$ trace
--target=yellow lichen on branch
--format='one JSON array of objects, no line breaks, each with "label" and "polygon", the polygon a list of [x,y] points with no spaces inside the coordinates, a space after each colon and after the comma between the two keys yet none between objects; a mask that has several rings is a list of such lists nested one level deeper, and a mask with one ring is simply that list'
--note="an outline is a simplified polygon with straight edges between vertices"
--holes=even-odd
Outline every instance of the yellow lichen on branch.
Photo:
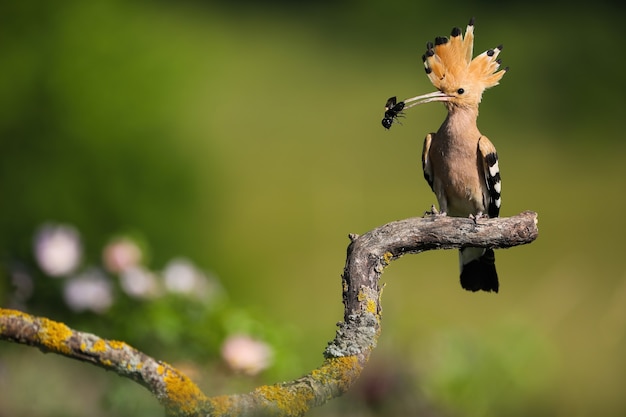
[{"label": "yellow lichen on branch", "polygon": [[385,265],[391,264],[390,263],[393,258],[393,254],[390,252],[388,251],[383,254],[383,261]]},{"label": "yellow lichen on branch", "polygon": [[115,340],[110,340],[106,343],[113,349],[121,350],[122,349],[129,346],[124,342],[123,342]]},{"label": "yellow lichen on branch", "polygon": [[[12,317],[10,316],[20,317],[24,319],[29,320],[33,318],[33,317],[28,314],[22,312],[17,310],[7,309],[0,309],[0,317]],[[1,326],[0,329],[2,328]]]},{"label": "yellow lichen on branch", "polygon": [[178,411],[178,414],[187,415],[192,415],[200,410],[207,400],[207,398],[197,386],[188,377],[173,368],[169,367],[162,370],[162,374],[165,385],[166,397],[161,401],[167,409],[173,409]]},{"label": "yellow lichen on branch", "polygon": [[219,396],[212,397],[207,400],[208,406],[212,409],[212,413],[210,415],[217,417],[228,415],[234,407],[235,401],[233,397],[229,395],[221,395]]},{"label": "yellow lichen on branch", "polygon": [[[19,333],[20,337],[27,338],[27,342],[40,348],[49,351],[68,355],[71,351],[68,342],[73,333],[71,329],[66,325],[46,318],[36,317],[30,315],[16,310],[4,309],[0,309],[0,317],[7,319],[13,326],[19,327],[20,331]],[[4,332],[9,323],[0,326],[0,331]]]},{"label": "yellow lichen on branch", "polygon": [[329,358],[325,360],[322,366],[312,371],[311,376],[314,380],[324,385],[331,384],[336,384],[340,390],[345,391],[354,381],[362,371],[362,367],[357,356],[355,355],[348,356]]},{"label": "yellow lichen on branch", "polygon": [[103,339],[99,339],[93,344],[90,350],[93,352],[104,352],[108,347],[104,340]]},{"label": "yellow lichen on branch", "polygon": [[379,318],[379,293],[376,292],[367,287],[362,287],[357,295],[357,299],[365,308],[364,310],[375,315]]},{"label": "yellow lichen on branch", "polygon": [[281,385],[274,385],[270,386],[261,386],[254,391],[259,394],[273,405],[279,409],[280,415],[292,417],[301,416],[309,410],[311,401],[314,397],[314,392],[309,388],[299,387],[288,387]]},{"label": "yellow lichen on branch", "polygon": [[53,321],[46,318],[38,319],[39,328],[38,337],[43,346],[54,352],[69,353],[71,349],[68,345],[68,341],[74,332],[67,326],[65,324]]}]

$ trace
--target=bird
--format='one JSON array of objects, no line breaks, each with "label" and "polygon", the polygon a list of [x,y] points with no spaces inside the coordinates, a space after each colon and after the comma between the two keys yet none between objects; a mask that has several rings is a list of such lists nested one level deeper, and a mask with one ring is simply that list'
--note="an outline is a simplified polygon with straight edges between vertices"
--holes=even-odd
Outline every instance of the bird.
[{"label": "bird", "polygon": [[[481,133],[477,126],[479,107],[484,91],[497,85],[509,68],[500,69],[501,61],[498,56],[503,49],[502,45],[489,49],[473,58],[474,30],[474,17],[467,26],[464,35],[459,27],[453,28],[449,37],[436,37],[434,41],[426,43],[426,51],[422,58],[426,74],[437,91],[404,100],[403,110],[421,104],[432,102],[442,102],[447,110],[447,116],[437,132],[428,134],[424,140],[422,155],[422,165],[424,177],[435,195],[440,209],[432,210],[433,214],[461,217],[470,217],[476,220],[482,217],[494,218],[499,216],[501,204],[501,178],[496,148],[488,138]],[[459,250],[460,280],[462,288],[469,291],[499,292],[499,284],[493,248],[464,247]]]}]

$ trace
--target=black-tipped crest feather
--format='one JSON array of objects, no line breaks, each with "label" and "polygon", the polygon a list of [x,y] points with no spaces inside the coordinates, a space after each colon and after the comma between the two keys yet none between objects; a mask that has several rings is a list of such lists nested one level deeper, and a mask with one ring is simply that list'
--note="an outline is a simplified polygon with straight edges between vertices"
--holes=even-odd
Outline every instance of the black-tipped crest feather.
[{"label": "black-tipped crest feather", "polygon": [[473,58],[474,28],[474,18],[471,18],[464,35],[459,27],[454,27],[451,32],[451,38],[437,36],[433,42],[426,43],[426,51],[423,58],[427,73],[434,86],[439,90],[445,92],[452,92],[457,90],[461,87],[461,83],[473,85],[473,91],[480,91],[476,98],[479,103],[483,90],[497,85],[506,71],[499,69],[501,61],[497,58],[502,49],[502,45],[489,49]]}]

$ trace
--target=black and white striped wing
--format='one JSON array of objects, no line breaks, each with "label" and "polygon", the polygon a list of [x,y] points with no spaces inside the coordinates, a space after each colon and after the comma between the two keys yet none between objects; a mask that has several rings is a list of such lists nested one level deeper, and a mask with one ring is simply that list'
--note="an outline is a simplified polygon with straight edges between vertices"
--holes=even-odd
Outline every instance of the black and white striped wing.
[{"label": "black and white striped wing", "polygon": [[484,205],[490,218],[498,217],[501,205],[501,178],[499,168],[497,152],[494,146],[487,137],[482,136],[479,140],[478,148],[479,158],[482,163],[485,181],[485,187],[483,191]]}]

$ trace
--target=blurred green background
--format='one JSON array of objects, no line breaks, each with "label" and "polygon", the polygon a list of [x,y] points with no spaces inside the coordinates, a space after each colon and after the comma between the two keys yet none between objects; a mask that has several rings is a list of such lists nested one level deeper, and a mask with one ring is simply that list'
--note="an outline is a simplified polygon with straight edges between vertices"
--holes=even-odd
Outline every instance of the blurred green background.
[{"label": "blurred green background", "polygon": [[[387,133],[379,123],[388,96],[403,98],[432,91],[420,59],[425,43],[476,17],[475,54],[503,43],[502,64],[511,67],[499,86],[484,93],[479,126],[498,148],[503,180],[503,217],[531,209],[539,213],[540,238],[531,245],[497,252],[501,294],[471,294],[460,289],[456,252],[431,252],[395,261],[384,273],[383,326],[378,346],[359,385],[345,397],[314,411],[312,415],[544,416],[626,415],[626,270],[623,263],[626,229],[625,101],[623,8],[616,2],[475,2],[349,1],[327,2],[125,1],[108,0],[47,2],[27,0],[0,4],[0,253],[2,264],[0,302],[7,306],[14,291],[11,280],[17,269],[34,275],[33,296],[24,302],[29,311],[67,322],[70,326],[128,342],[161,359],[186,367],[209,394],[247,390],[258,384],[297,377],[322,363],[322,352],[342,315],[340,279],[349,233],[363,233],[386,222],[422,214],[435,200],[422,176],[419,159],[424,135],[439,128],[446,111],[436,104],[415,108]],[[107,314],[72,313],[64,305],[59,282],[37,273],[32,250],[34,233],[45,221],[71,224],[81,233],[85,264],[98,264],[103,246],[115,234],[137,234],[149,249],[149,266],[157,271],[175,256],[183,256],[217,277],[226,295],[217,309],[175,297],[143,302],[121,297]],[[21,346],[2,344],[0,348],[0,416],[162,415],[160,408],[144,389],[100,369]],[[232,376],[221,364],[218,345],[233,329],[254,334],[274,346],[274,366],[257,377]]]}]

